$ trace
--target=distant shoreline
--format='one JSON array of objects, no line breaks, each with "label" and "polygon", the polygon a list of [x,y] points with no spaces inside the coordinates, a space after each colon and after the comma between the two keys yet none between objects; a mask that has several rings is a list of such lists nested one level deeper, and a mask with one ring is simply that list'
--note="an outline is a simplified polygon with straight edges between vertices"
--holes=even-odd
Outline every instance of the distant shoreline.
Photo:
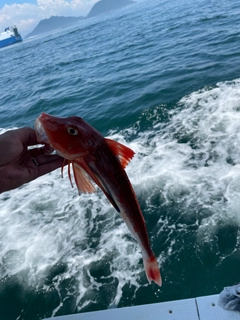
[{"label": "distant shoreline", "polygon": [[28,34],[27,34],[25,38],[27,38],[49,32],[63,27],[68,26],[78,21],[84,20],[90,18],[106,13],[110,11],[116,10],[120,9],[124,7],[135,3],[134,1],[126,0],[122,0],[121,3],[117,3],[113,0],[101,0],[95,4],[94,5],[87,16],[85,17],[81,16],[77,17],[53,16],[52,16],[48,19],[44,19],[40,21],[33,31]]}]

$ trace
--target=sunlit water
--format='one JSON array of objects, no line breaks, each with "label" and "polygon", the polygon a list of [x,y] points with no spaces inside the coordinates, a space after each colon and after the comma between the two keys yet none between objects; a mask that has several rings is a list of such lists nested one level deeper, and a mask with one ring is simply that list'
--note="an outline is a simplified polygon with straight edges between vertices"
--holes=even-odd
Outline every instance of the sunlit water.
[{"label": "sunlit water", "polygon": [[79,196],[76,188],[72,189],[65,172],[63,180],[59,169],[13,191],[0,194],[0,319],[34,320],[52,316],[186,298],[217,293],[225,286],[239,282],[240,243],[240,92],[239,5],[237,1],[173,1],[143,2],[78,24],[50,35],[28,40],[0,51],[1,70],[0,87],[1,133],[13,127],[32,126],[36,117],[43,111],[60,116],[77,115],[82,117],[106,136],[127,145],[137,153],[126,169],[135,190],[144,215],[151,243],[162,271],[163,285],[161,289],[154,284],[149,285],[144,272],[140,249],[117,213],[99,189],[95,194]]}]

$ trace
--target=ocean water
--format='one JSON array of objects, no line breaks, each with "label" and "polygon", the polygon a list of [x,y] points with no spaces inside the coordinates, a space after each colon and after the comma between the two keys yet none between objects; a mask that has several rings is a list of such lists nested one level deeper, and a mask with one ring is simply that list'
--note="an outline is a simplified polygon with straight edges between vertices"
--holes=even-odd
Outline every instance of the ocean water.
[{"label": "ocean water", "polygon": [[30,39],[0,51],[0,133],[13,128],[32,125],[41,111],[64,117],[72,115],[81,116],[104,135],[125,144],[137,153],[126,169],[140,203],[146,223],[152,247],[160,264],[163,280],[163,287],[147,283],[139,248],[124,223],[99,189],[95,194],[79,196],[76,188],[71,188],[66,171],[63,179],[57,170],[17,189],[0,195],[0,320],[38,320],[53,316],[152,303],[219,293],[226,286],[238,283],[240,279],[240,105],[240,1],[184,0],[141,2],[121,10],[84,21],[53,33]]}]

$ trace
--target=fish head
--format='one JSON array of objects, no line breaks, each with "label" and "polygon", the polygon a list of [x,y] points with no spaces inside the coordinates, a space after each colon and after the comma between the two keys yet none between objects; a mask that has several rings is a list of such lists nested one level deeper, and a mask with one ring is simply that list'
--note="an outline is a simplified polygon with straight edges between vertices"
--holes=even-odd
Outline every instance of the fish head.
[{"label": "fish head", "polygon": [[43,113],[35,120],[35,128],[37,139],[40,143],[45,143],[49,144],[56,150],[58,154],[67,159],[72,160],[87,154],[93,149],[95,148],[98,143],[102,139],[101,135],[81,118],[74,116],[66,118],[62,118],[53,116],[45,113]]}]

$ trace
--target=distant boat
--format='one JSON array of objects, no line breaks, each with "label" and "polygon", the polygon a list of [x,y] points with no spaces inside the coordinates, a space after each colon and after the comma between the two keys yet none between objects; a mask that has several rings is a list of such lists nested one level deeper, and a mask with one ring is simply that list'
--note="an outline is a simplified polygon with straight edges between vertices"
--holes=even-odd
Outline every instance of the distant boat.
[{"label": "distant boat", "polygon": [[3,31],[5,32],[0,33],[0,48],[16,43],[22,41],[22,38],[20,34],[19,34],[16,26],[10,26]]}]

